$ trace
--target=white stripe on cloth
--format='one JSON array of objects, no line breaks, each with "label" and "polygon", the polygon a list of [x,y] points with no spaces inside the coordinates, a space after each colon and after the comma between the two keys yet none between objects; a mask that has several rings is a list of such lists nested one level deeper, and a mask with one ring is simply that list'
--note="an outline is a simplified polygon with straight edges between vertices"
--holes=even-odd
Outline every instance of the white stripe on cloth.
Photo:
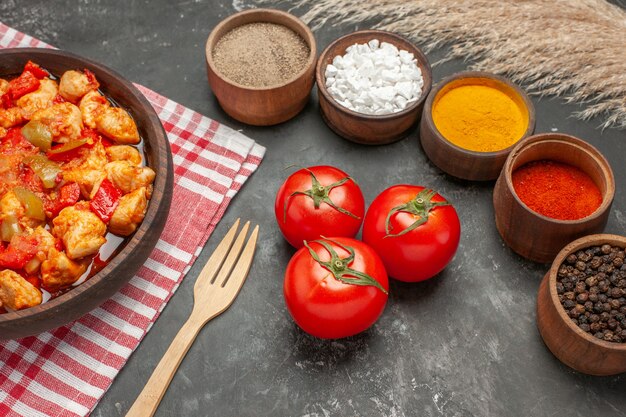
[{"label": "white stripe on cloth", "polygon": [[[122,319],[112,314],[100,307],[99,307],[89,313],[106,323],[120,331],[136,339],[140,339],[144,333],[143,329],[141,329]],[[87,335],[81,333],[82,337]],[[76,324],[80,324],[77,321]]]},{"label": "white stripe on cloth", "polygon": [[86,381],[78,377],[52,361],[45,361],[42,365],[42,370],[43,370],[69,385],[74,387],[86,395],[95,398],[99,398],[104,394],[105,390],[90,384]]},{"label": "white stripe on cloth", "polygon": [[168,296],[169,292],[162,288],[139,276],[135,276],[130,280],[130,285],[132,285],[138,289],[150,295],[160,299],[164,299]]},{"label": "white stripe on cloth", "polygon": [[16,412],[24,416],[33,417],[49,417],[49,415],[40,412],[30,407],[18,400],[18,402],[17,400],[12,408],[12,411]]},{"label": "white stripe on cloth", "polygon": [[222,203],[224,196],[216,192],[210,188],[204,185],[187,178],[181,177],[179,180],[178,185],[179,185],[201,196],[210,200],[218,205]]},{"label": "white stripe on cloth", "polygon": [[159,239],[156,246],[159,250],[180,261],[188,263],[193,259],[193,255],[175,246],[168,243],[161,239]]},{"label": "white stripe on cloth", "polygon": [[[132,350],[122,345],[100,333],[96,332],[92,329],[78,322],[72,328],[83,337],[88,340],[114,354],[121,357],[128,357],[132,352]],[[124,329],[119,332],[129,334]],[[142,329],[140,334],[143,334]]]},{"label": "white stripe on cloth", "polygon": [[145,262],[144,266],[160,275],[173,281],[177,281],[181,274],[181,272],[173,269],[156,261],[150,258]]},{"label": "white stripe on cloth", "polygon": [[150,320],[155,316],[156,310],[142,303],[119,292],[110,299],[127,308],[132,311],[136,314],[140,315]]},{"label": "white stripe on cloth", "polygon": [[39,397],[58,405],[63,408],[67,409],[69,411],[79,415],[86,415],[90,409],[52,390],[47,388],[34,380],[31,380],[28,386],[28,390]]}]

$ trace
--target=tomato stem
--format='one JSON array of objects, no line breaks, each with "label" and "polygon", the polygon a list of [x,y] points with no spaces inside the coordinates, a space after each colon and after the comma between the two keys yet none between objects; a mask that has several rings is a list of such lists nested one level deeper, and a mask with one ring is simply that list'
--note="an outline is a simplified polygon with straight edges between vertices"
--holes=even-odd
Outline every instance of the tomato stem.
[{"label": "tomato stem", "polygon": [[[346,284],[364,286],[374,286],[386,294],[388,293],[376,279],[362,272],[350,268],[349,265],[355,258],[355,252],[354,248],[341,244],[338,242],[324,237],[325,240],[315,240],[314,243],[318,243],[327,250],[331,257],[330,262],[323,262],[316,253],[310,246],[307,241],[303,242],[313,259],[321,266],[328,270],[333,276],[337,280]],[[336,251],[326,241],[331,242],[349,252],[349,256],[345,258],[340,258]]]},{"label": "tomato stem", "polygon": [[[428,221],[429,213],[436,207],[451,205],[448,201],[437,202],[433,202],[432,199],[437,193],[431,189],[424,189],[417,194],[415,198],[404,204],[395,207],[390,210],[385,221],[385,226],[386,234],[383,238],[401,236],[415,229]],[[392,234],[390,222],[391,216],[398,212],[407,212],[419,217],[417,220],[408,227],[396,234]]]},{"label": "tomato stem", "polygon": [[323,186],[318,180],[313,172],[307,168],[303,168],[311,175],[312,186],[310,189],[303,191],[296,191],[291,194],[285,202],[284,207],[283,222],[286,222],[286,216],[288,203],[291,198],[296,195],[303,195],[307,196],[313,200],[314,206],[317,210],[319,208],[322,202],[329,205],[341,213],[345,214],[356,219],[360,219],[360,217],[343,208],[338,206],[330,199],[329,195],[332,189],[340,186],[349,181],[355,181],[349,176],[344,178],[327,186]]}]

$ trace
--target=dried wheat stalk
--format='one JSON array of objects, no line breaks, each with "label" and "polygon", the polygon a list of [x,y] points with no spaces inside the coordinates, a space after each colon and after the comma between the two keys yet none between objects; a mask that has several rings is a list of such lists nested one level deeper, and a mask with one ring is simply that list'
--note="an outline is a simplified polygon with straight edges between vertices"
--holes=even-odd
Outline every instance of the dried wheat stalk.
[{"label": "dried wheat stalk", "polygon": [[328,22],[354,23],[366,21],[376,22],[374,27],[404,34],[428,50],[445,45],[451,46],[448,58],[465,58],[473,62],[472,69],[483,70],[503,74],[524,85],[530,91],[538,94],[562,96],[569,102],[586,104],[586,109],[576,114],[581,119],[603,116],[602,127],[626,128],[626,11],[603,0],[313,0],[296,0],[295,7],[311,7],[302,18],[317,29]]}]

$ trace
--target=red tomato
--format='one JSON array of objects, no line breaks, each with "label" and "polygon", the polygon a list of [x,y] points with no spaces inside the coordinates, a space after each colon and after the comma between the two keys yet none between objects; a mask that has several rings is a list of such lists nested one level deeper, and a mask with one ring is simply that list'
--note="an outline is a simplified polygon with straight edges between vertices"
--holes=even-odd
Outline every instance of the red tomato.
[{"label": "red tomato", "polygon": [[314,240],[324,236],[334,236],[353,237],[357,234],[362,222],[365,211],[364,198],[359,186],[344,172],[331,166],[316,166],[308,168],[301,169],[289,176],[279,189],[275,201],[275,214],[280,230],[287,241],[296,248],[302,248],[304,240]]},{"label": "red tomato", "polygon": [[376,197],[369,208],[364,221],[363,241],[372,246],[381,257],[390,276],[402,281],[415,282],[428,279],[441,272],[454,256],[460,240],[460,224],[458,216],[453,206],[448,204],[445,199],[434,191],[426,189],[422,186],[406,185],[397,185],[389,188]]},{"label": "red tomato", "polygon": [[285,272],[284,295],[287,307],[295,322],[306,332],[316,337],[332,339],[346,337],[360,333],[370,327],[383,312],[388,296],[388,278],[383,263],[374,250],[364,243],[351,238],[340,237],[314,241],[297,251],[291,259]]}]

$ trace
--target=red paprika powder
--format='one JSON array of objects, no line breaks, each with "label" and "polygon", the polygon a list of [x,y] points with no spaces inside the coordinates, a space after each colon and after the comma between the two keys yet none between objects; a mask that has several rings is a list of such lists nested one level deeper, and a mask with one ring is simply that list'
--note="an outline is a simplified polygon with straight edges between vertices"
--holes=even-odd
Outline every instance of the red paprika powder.
[{"label": "red paprika powder", "polygon": [[602,196],[599,189],[590,176],[581,170],[571,165],[551,160],[541,160],[528,163],[515,170],[512,174],[513,185],[516,193],[521,200],[534,211],[545,216],[561,220],[576,220],[591,215],[602,203]]}]

